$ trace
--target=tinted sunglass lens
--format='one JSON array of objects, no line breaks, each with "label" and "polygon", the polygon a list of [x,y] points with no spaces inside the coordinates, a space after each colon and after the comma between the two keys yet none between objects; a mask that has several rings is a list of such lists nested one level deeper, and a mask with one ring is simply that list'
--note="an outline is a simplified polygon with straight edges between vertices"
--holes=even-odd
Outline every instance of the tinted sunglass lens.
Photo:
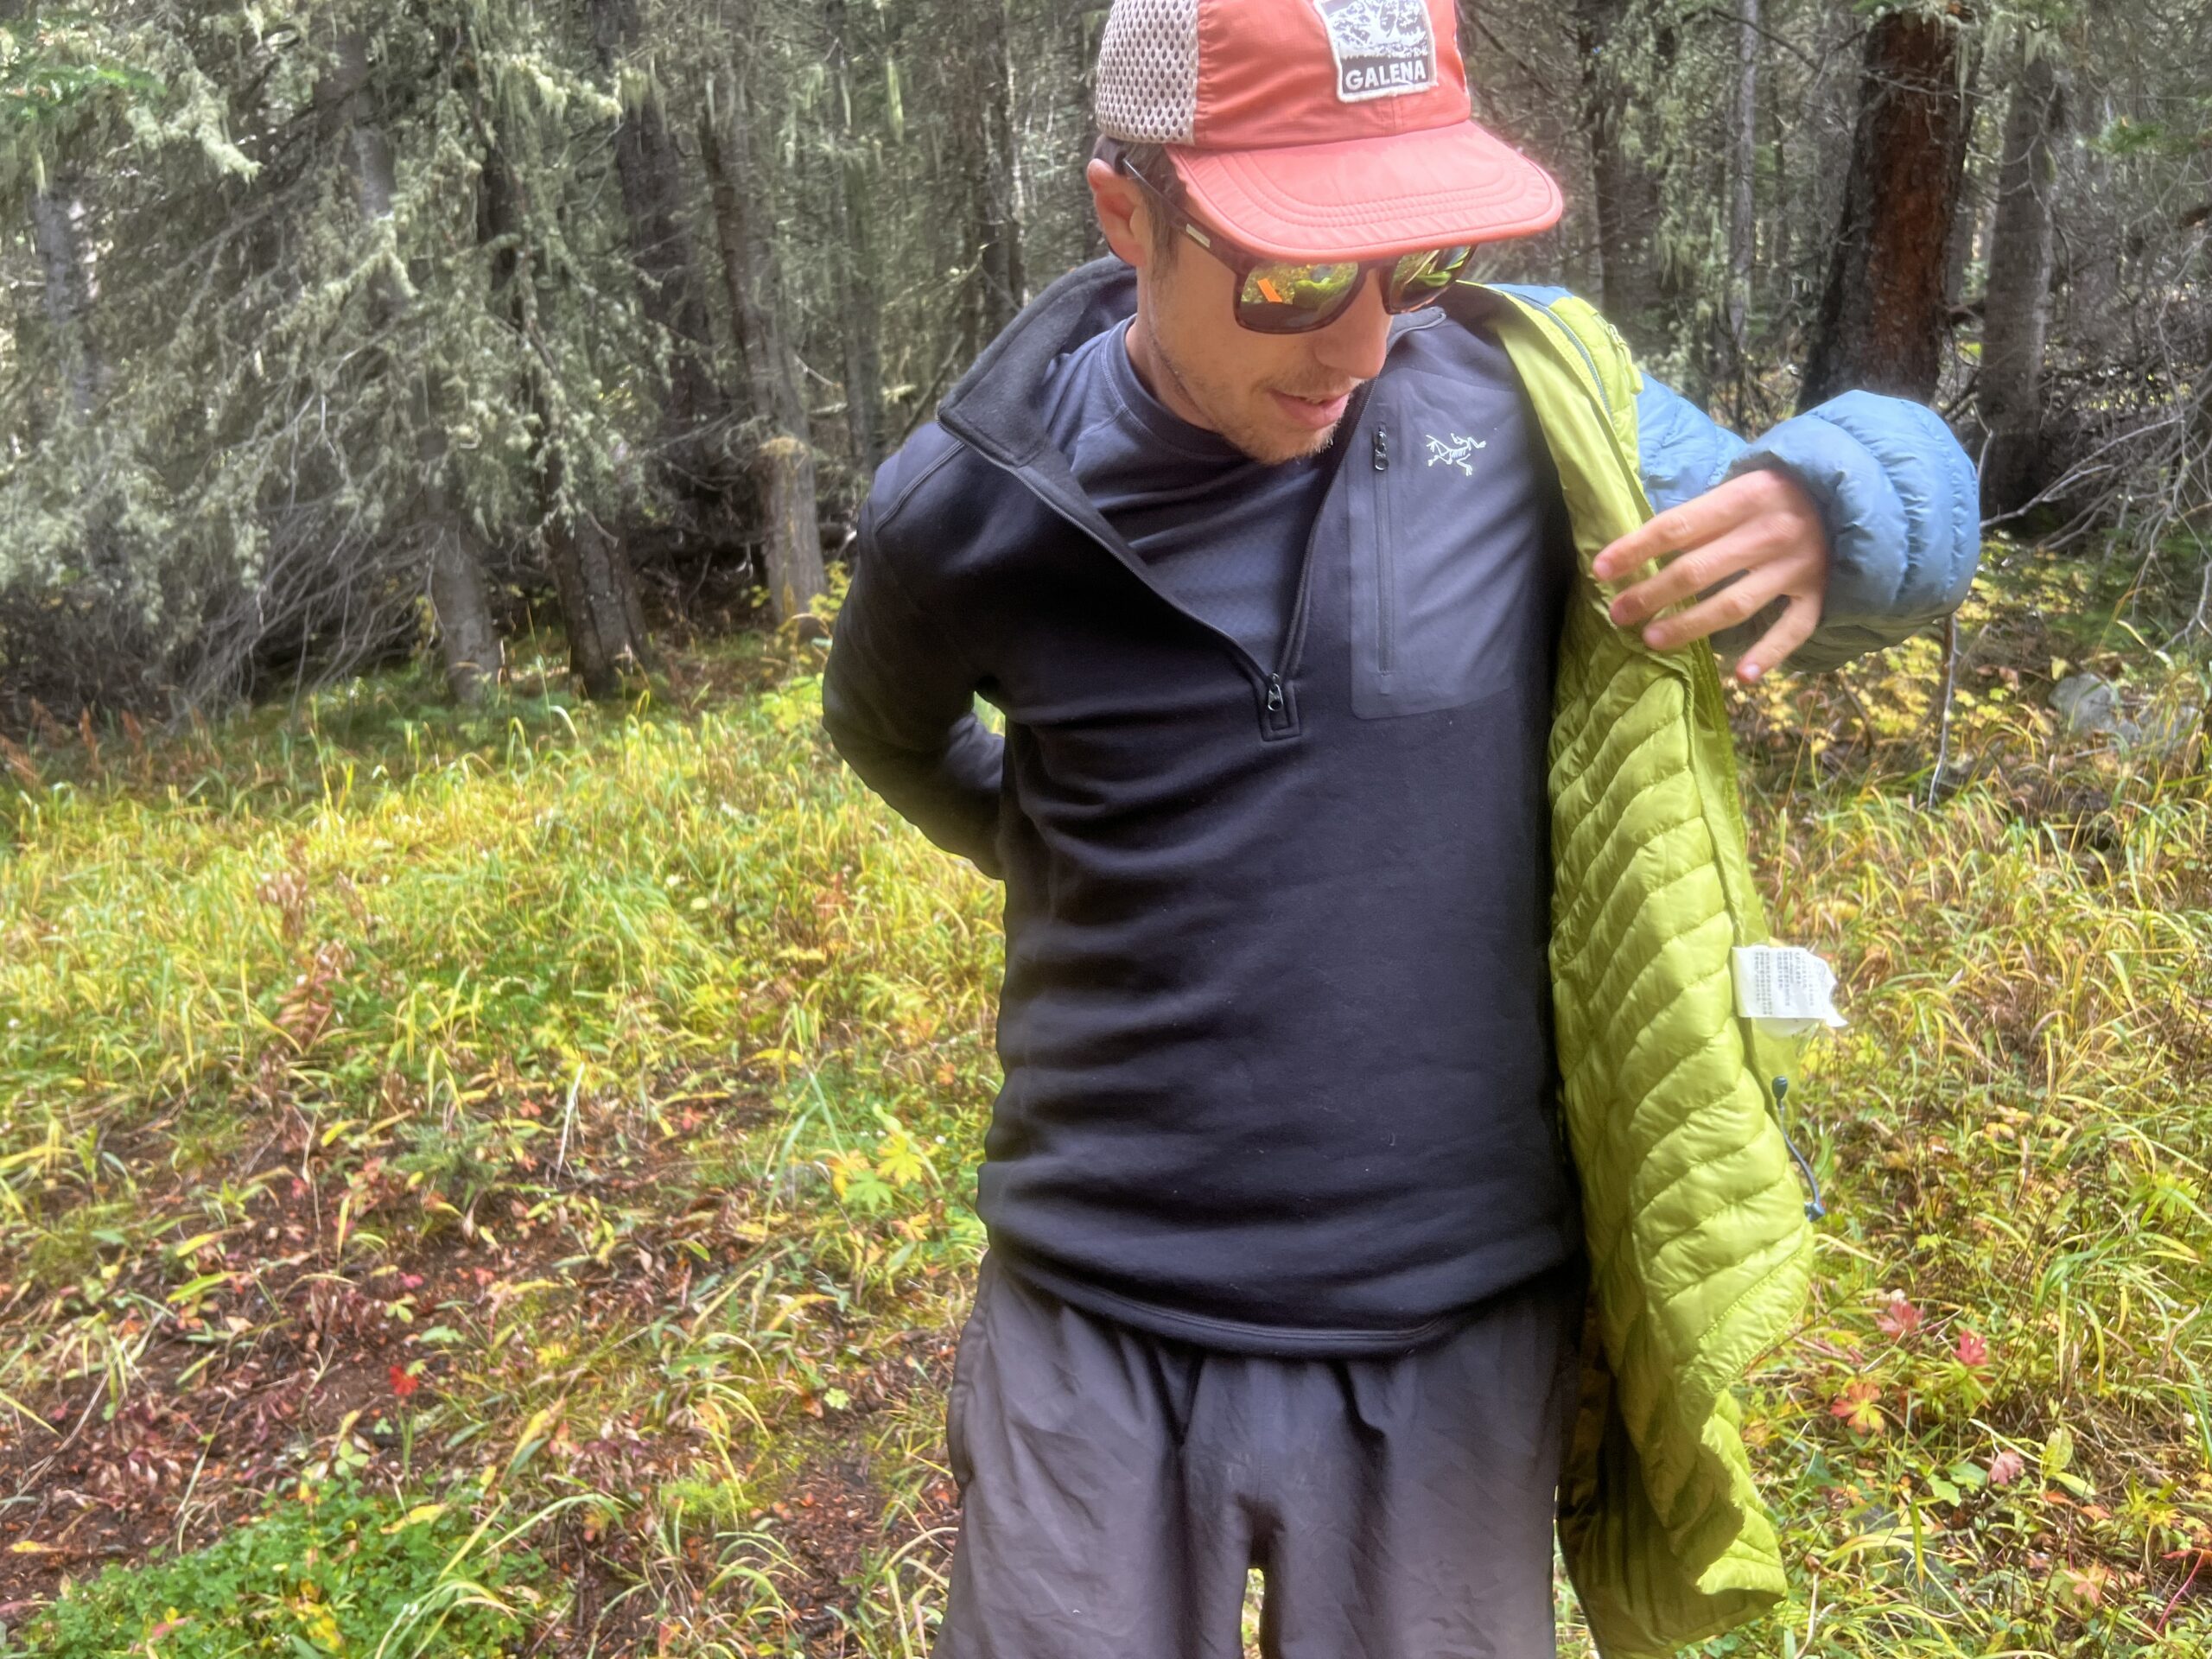
[{"label": "tinted sunglass lens", "polygon": [[1456,280],[1471,257],[1471,246],[1456,246],[1406,256],[1400,259],[1393,272],[1390,283],[1391,310],[1410,310],[1433,302]]},{"label": "tinted sunglass lens", "polygon": [[1356,289],[1362,274],[1357,264],[1271,262],[1254,268],[1243,281],[1238,301],[1240,321],[1262,332],[1300,332],[1322,327],[1338,315]]}]

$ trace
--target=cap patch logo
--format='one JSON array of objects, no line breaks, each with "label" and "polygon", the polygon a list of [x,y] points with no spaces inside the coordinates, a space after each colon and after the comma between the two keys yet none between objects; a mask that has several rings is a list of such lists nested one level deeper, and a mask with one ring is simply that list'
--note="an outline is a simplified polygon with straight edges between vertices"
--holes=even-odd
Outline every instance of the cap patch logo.
[{"label": "cap patch logo", "polygon": [[1427,92],[1437,84],[1436,52],[1427,0],[1312,0],[1326,27],[1337,67],[1337,94],[1340,101],[1349,103]]}]

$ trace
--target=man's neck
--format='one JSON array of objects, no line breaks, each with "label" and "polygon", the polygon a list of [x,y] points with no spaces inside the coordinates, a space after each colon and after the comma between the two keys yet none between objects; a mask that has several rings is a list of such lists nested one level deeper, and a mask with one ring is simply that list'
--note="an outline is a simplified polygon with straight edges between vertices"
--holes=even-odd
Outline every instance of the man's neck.
[{"label": "man's neck", "polygon": [[1189,424],[1211,433],[1219,429],[1205,417],[1188,392],[1186,386],[1160,351],[1141,305],[1123,335],[1128,357],[1141,385],[1168,410]]}]

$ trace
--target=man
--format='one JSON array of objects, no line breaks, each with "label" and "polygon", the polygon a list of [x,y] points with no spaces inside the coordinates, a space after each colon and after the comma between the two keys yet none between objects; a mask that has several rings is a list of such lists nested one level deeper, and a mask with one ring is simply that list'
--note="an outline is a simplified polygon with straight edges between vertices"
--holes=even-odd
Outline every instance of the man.
[{"label": "man", "polygon": [[[1007,884],[999,1095],[977,1192],[990,1243],[955,1364],[947,1434],[963,1512],[938,1655],[946,1659],[1144,1659],[1235,1655],[1249,1571],[1264,1575],[1261,1644],[1271,1659],[1409,1659],[1552,1653],[1551,1537],[1588,1271],[1553,1030],[1554,817],[1546,771],[1554,720],[1563,624],[1598,588],[1662,562],[1611,599],[1620,661],[1687,686],[1686,645],[1724,637],[1746,682],[1788,660],[1828,664],[1926,626],[1961,600],[1976,561],[1971,465],[1927,410],[1858,396],[1746,448],[1655,382],[1618,408],[1599,358],[1606,339],[1560,296],[1458,283],[1473,246],[1546,229],[1561,211],[1551,179],[1471,122],[1450,0],[1116,0],[1103,36],[1091,190],[1114,257],[1072,273],[1030,305],[874,482],[824,679],[824,723],[839,752],[900,814]],[[1633,429],[1655,519],[1597,553],[1593,455]],[[1004,744],[975,718],[978,694],[1005,712]]]}]

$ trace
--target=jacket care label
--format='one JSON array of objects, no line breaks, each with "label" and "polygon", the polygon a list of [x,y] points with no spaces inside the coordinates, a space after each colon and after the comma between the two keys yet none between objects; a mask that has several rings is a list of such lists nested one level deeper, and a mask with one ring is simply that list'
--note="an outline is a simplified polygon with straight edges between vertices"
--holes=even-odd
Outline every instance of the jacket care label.
[{"label": "jacket care label", "polygon": [[1818,956],[1804,948],[1764,944],[1734,948],[1733,963],[1738,1013],[1773,1036],[1797,1038],[1821,1027],[1841,1028],[1848,1025],[1834,1006],[1833,995],[1837,981],[1832,968]]}]

